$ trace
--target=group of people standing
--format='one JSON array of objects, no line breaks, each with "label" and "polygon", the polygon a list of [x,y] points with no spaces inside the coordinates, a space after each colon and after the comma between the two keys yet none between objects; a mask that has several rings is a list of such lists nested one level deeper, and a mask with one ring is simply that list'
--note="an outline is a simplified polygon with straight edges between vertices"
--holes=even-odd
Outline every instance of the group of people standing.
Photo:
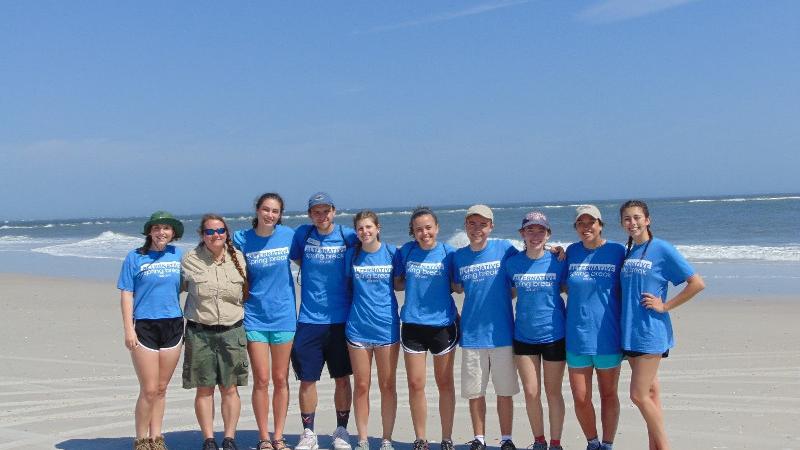
[{"label": "group of people standing", "polygon": [[[382,433],[381,450],[393,450],[392,437],[397,407],[396,372],[401,346],[406,370],[415,450],[428,450],[426,385],[428,352],[432,357],[442,432],[441,450],[454,450],[452,435],[455,408],[454,349],[461,344],[461,395],[468,400],[474,437],[469,450],[485,450],[486,390],[490,379],[496,391],[501,450],[516,450],[512,439],[513,397],[522,387],[534,440],[532,450],[560,450],[565,411],[561,385],[567,366],[577,419],[587,440],[587,450],[612,448],[619,416],[618,382],[622,360],[627,357],[632,370],[630,396],[646,420],[650,449],[668,449],[656,370],[674,343],[668,311],[684,303],[705,287],[702,279],[671,244],[652,236],[648,206],[642,201],[627,201],[620,209],[620,222],[629,235],[627,246],[607,241],[602,235],[604,225],[600,211],[593,205],[577,207],[574,226],[580,240],[564,249],[547,245],[552,232],[546,214],[534,210],[523,217],[519,231],[525,249],[519,252],[508,240],[490,239],[495,219],[489,206],[475,205],[468,209],[463,223],[470,244],[458,250],[438,240],[439,225],[436,213],[424,206],[413,211],[408,225],[412,240],[399,248],[380,242],[380,217],[369,210],[355,215],[352,228],[334,223],[336,208],[330,195],[320,191],[308,200],[309,223],[294,230],[280,223],[285,204],[279,195],[267,192],[256,201],[252,228],[231,233],[223,217],[207,213],[200,222],[201,244],[184,255],[171,242],[183,236],[183,224],[167,212],[155,212],[144,226],[145,245],[128,253],[119,278],[125,339],[141,386],[135,412],[136,429],[135,450],[166,449],[161,431],[167,387],[184,345],[183,388],[196,389],[195,411],[204,440],[202,450],[218,449],[213,430],[215,388],[219,386],[224,427],[223,450],[236,450],[235,432],[241,408],[238,386],[246,386],[250,370],[253,374],[253,409],[259,432],[258,450],[288,450],[283,434],[289,401],[288,376],[290,362],[299,381],[299,404],[303,432],[294,450],[318,450],[314,420],[318,402],[316,386],[325,365],[335,384],[334,400],[337,426],[332,434],[333,450],[352,450],[347,429],[352,404],[358,433],[357,450],[368,450],[369,393],[374,358],[380,395]],[[597,374],[602,435],[598,434],[592,396],[593,375]],[[301,301],[298,315],[290,262],[300,266]],[[550,441],[546,439],[541,395],[542,385],[547,400]],[[667,300],[667,285],[687,283],[678,294]],[[460,313],[452,293],[465,294]],[[404,291],[404,302],[399,311],[395,291]],[[180,291],[188,292],[183,312],[179,302]],[[267,420],[272,405],[272,435]]]}]

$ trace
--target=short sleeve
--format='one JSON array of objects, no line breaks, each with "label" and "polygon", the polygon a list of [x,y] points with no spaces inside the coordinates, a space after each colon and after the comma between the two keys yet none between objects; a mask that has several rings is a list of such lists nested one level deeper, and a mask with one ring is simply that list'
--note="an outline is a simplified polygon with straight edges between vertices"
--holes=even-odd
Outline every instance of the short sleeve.
[{"label": "short sleeve", "polygon": [[290,260],[298,260],[302,259],[303,255],[304,246],[302,241],[304,238],[307,231],[308,224],[297,228],[294,234],[290,251]]},{"label": "short sleeve", "polygon": [[133,292],[135,288],[134,283],[135,275],[137,270],[136,263],[136,252],[132,251],[126,257],[121,268],[119,277],[118,279],[117,288],[124,291]]},{"label": "short sleeve", "polygon": [[348,248],[345,253],[345,278],[352,278],[353,274],[353,270],[352,268],[354,263],[354,259],[355,248]]},{"label": "short sleeve", "polygon": [[246,230],[237,230],[234,234],[232,240],[234,247],[240,251],[244,251],[243,249],[246,244]]},{"label": "short sleeve", "polygon": [[674,285],[678,285],[684,282],[690,277],[695,274],[695,270],[688,262],[682,254],[671,244],[664,242],[664,267],[662,275]]},{"label": "short sleeve", "polygon": [[404,245],[394,253],[392,263],[393,267],[394,277],[405,277],[405,264],[406,264],[404,256],[405,250],[408,247]]}]

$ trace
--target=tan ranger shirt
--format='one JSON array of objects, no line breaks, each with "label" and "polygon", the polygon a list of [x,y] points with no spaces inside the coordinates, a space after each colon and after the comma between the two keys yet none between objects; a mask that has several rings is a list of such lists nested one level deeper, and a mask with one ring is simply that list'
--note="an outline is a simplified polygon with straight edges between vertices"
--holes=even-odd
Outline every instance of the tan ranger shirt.
[{"label": "tan ranger shirt", "polygon": [[[181,265],[182,286],[188,293],[184,310],[185,319],[207,325],[221,325],[230,326],[243,319],[244,312],[243,305],[243,293],[242,289],[244,280],[237,270],[231,259],[227,249],[223,252],[225,257],[222,262],[215,262],[213,255],[205,246],[199,245],[184,256]],[[246,274],[246,265],[244,255],[236,249],[236,254],[241,268]]]}]

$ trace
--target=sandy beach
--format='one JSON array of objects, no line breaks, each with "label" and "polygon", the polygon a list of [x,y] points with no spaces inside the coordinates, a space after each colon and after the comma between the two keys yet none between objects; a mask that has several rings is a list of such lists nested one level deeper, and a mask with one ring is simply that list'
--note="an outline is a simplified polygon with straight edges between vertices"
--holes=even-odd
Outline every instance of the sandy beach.
[{"label": "sandy beach", "polygon": [[[0,307],[5,314],[0,332],[2,368],[0,375],[0,449],[130,449],[133,430],[133,409],[139,388],[128,353],[123,344],[118,293],[113,283],[7,274],[0,274]],[[660,369],[667,427],[674,449],[800,449],[800,350],[797,345],[800,311],[796,297],[768,296],[700,296],[672,314],[678,343]],[[193,410],[193,392],[180,388],[180,364],[170,387],[165,421],[166,441],[171,449],[197,449],[201,441]],[[624,364],[620,384],[622,411],[615,449],[646,449],[646,432],[642,418],[627,396],[630,369]],[[398,417],[394,435],[397,450],[410,450],[413,438],[402,358],[398,376]],[[331,380],[323,379],[319,385],[320,401],[316,429],[321,435],[335,428]],[[258,439],[247,387],[241,390],[243,408],[237,440],[241,448],[251,448]],[[563,388],[568,407],[563,442],[565,449],[584,449],[585,442],[575,419],[566,379]],[[514,442],[522,449],[532,440],[521,393],[515,397]],[[459,445],[472,438],[466,401],[458,399],[453,440]],[[286,433],[288,442],[293,446],[300,431],[296,381],[292,381]],[[440,437],[433,373],[429,369],[429,439],[437,443]],[[497,447],[499,435],[492,393],[488,394],[487,437],[489,446]],[[372,436],[379,435],[377,387],[373,385]],[[329,446],[329,438],[322,438],[321,446]],[[349,430],[355,435],[355,425],[351,419]],[[457,392],[459,373],[456,369]]]}]

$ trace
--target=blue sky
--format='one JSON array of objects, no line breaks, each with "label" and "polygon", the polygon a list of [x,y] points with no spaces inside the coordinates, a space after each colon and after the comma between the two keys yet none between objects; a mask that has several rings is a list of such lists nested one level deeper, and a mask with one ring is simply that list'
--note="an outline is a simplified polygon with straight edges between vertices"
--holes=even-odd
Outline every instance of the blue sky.
[{"label": "blue sky", "polygon": [[0,4],[0,156],[1,219],[144,215],[158,208],[180,213],[248,210],[258,193],[275,190],[285,196],[288,209],[301,209],[313,191],[329,190],[340,207],[380,207],[423,204],[526,202],[612,198],[800,192],[800,1],[647,0],[552,1],[476,0],[472,1],[349,1],[155,2],[60,1],[4,2]]}]

